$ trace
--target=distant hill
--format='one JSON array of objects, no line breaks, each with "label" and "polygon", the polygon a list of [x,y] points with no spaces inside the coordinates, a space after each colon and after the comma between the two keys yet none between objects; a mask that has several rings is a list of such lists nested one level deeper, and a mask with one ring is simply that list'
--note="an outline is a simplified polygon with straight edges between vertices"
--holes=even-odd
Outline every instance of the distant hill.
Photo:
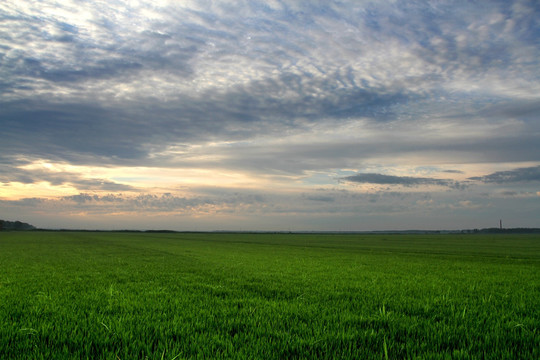
[{"label": "distant hill", "polygon": [[0,220],[0,231],[4,231],[23,230],[32,230],[36,229],[35,227],[27,223],[22,222],[18,221],[12,221]]}]

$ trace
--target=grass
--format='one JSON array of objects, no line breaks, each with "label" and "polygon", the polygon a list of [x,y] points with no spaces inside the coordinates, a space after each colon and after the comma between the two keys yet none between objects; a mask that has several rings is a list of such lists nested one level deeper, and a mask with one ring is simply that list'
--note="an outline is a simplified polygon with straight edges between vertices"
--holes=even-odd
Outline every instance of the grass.
[{"label": "grass", "polygon": [[255,359],[536,359],[540,358],[540,241],[539,235],[400,235],[192,234],[59,232],[0,232],[0,359],[197,359],[220,358]]}]

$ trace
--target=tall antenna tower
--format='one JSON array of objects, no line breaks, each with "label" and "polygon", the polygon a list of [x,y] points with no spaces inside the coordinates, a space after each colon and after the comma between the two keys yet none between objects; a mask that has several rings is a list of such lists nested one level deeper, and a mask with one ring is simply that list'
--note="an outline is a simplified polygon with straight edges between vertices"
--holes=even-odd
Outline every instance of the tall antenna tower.
[{"label": "tall antenna tower", "polygon": [[501,218],[499,222],[500,228],[501,231],[503,229],[502,224],[502,220]]}]

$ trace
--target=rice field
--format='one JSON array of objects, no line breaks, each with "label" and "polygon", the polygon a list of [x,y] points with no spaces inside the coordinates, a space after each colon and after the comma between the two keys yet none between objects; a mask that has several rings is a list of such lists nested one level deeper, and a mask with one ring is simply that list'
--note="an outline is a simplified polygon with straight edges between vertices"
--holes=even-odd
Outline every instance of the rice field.
[{"label": "rice field", "polygon": [[0,232],[0,359],[417,359],[540,359],[540,236],[517,234],[466,234],[430,235],[166,233],[94,232]]}]

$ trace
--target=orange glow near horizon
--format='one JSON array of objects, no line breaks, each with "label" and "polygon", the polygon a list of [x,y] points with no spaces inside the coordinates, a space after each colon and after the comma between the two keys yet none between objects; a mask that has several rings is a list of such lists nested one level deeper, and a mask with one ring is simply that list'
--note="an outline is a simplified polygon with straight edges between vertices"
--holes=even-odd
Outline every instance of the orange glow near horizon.
[{"label": "orange glow near horizon", "polygon": [[75,195],[81,193],[76,188],[66,185],[52,185],[48,182],[43,181],[35,183],[27,184],[17,182],[12,182],[0,185],[0,199],[12,201],[27,198],[50,198],[64,196]]},{"label": "orange glow near horizon", "polygon": [[[188,197],[192,196],[201,188],[239,189],[248,190],[271,190],[283,193],[296,193],[316,188],[328,188],[345,187],[350,191],[362,193],[371,193],[380,191],[388,185],[368,184],[340,184],[335,171],[325,172],[329,179],[327,184],[309,184],[309,177],[319,172],[308,172],[303,175],[283,174],[258,174],[220,168],[203,168],[137,167],[88,166],[74,165],[63,162],[55,163],[47,160],[39,159],[18,167],[36,173],[35,182],[29,183],[16,182],[0,183],[0,200],[18,200],[26,198],[36,198],[53,199],[85,193],[101,195],[119,193],[135,195],[141,193],[158,195],[168,193]],[[417,177],[428,176],[434,178],[462,181],[474,176],[479,176],[504,169],[508,164],[486,164],[446,164],[444,169],[458,169],[460,173],[439,172],[435,174],[430,174],[420,169],[405,165],[394,165],[384,168],[389,170],[386,174]],[[401,187],[401,191],[413,192],[426,191],[426,187],[421,188],[409,187]],[[366,167],[363,172],[372,172],[381,173],[382,167],[374,168]],[[537,164],[531,162],[523,162],[512,166],[529,167]],[[430,186],[429,190],[436,191],[437,186]],[[56,181],[47,181],[52,177]],[[358,171],[356,168],[348,171]]]}]

